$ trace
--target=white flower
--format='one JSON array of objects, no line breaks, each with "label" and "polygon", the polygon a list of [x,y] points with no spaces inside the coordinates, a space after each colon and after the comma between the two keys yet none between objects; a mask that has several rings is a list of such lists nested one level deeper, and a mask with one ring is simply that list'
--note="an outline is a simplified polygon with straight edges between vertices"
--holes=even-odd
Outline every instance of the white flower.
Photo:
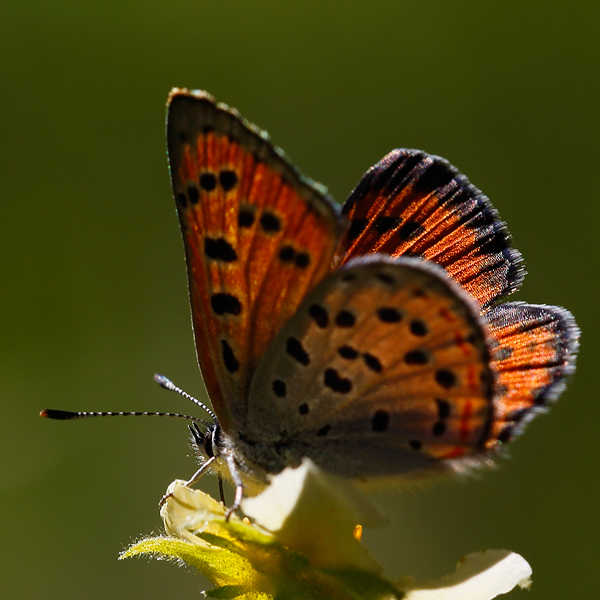
[{"label": "white flower", "polygon": [[416,584],[407,580],[404,584],[400,583],[399,588],[406,592],[403,600],[490,600],[501,594],[505,594],[518,586],[526,589],[530,588],[532,570],[527,561],[521,555],[505,550],[488,550],[467,555],[458,564],[455,573],[424,583]]},{"label": "white flower", "polygon": [[379,574],[382,569],[370,556],[368,552],[355,537],[354,532],[357,524],[374,527],[381,526],[387,521],[362,495],[344,481],[324,473],[306,458],[298,469],[287,469],[273,479],[270,486],[257,496],[242,501],[242,511],[253,520],[254,524],[268,532],[283,545],[305,555],[314,566],[336,568],[353,567]]},{"label": "white flower", "polygon": [[357,525],[380,526],[385,520],[362,495],[345,483],[322,472],[308,460],[296,469],[287,469],[274,478],[270,486],[257,496],[243,500],[242,509],[248,518],[243,520],[234,515],[226,522],[224,507],[203,492],[187,488],[182,481],[175,481],[168,488],[169,497],[160,511],[168,537],[151,538],[140,541],[122,554],[123,558],[144,553],[182,561],[196,568],[218,587],[206,593],[211,597],[270,600],[279,596],[287,599],[368,600],[490,600],[517,587],[529,587],[531,567],[520,555],[502,550],[489,550],[468,555],[459,564],[455,573],[420,585],[408,577],[398,582],[388,581],[380,575],[381,569],[357,538]]}]

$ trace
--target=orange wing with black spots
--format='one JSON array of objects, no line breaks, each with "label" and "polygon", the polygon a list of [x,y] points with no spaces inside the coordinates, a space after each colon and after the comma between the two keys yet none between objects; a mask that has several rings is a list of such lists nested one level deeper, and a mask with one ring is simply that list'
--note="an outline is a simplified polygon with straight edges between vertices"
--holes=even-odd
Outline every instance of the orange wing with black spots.
[{"label": "orange wing with black spots", "polygon": [[[287,464],[294,464],[306,455],[326,470],[342,476],[363,479],[385,478],[420,471],[432,467],[454,467],[453,458],[481,458],[494,414],[493,400],[494,386],[485,325],[479,315],[478,305],[436,265],[415,259],[375,255],[354,259],[322,281],[308,296],[274,340],[259,365],[250,392],[247,438],[285,449]],[[286,465],[274,462],[270,468],[276,471]]]},{"label": "orange wing with black spots", "polygon": [[510,246],[510,236],[488,199],[451,165],[445,159],[416,150],[398,149],[391,152],[365,174],[346,202],[342,211],[350,220],[350,227],[343,237],[336,254],[336,262],[343,263],[353,257],[375,252],[388,254],[394,257],[405,256],[417,256],[438,264],[485,308],[495,300],[516,290],[523,279],[521,254]]},{"label": "orange wing with black spots", "polygon": [[564,308],[553,306],[527,304],[522,302],[511,302],[493,308],[484,315],[488,326],[493,347],[491,365],[496,374],[495,413],[492,427],[486,445],[487,449],[493,449],[511,440],[535,414],[543,411],[564,390],[566,377],[574,372],[576,355],[578,348],[579,330],[572,315]]},{"label": "orange wing with black spots", "polygon": [[266,134],[242,119],[237,112],[215,102],[207,93],[173,89],[168,100],[167,139],[172,184],[185,247],[193,325],[198,359],[206,387],[222,427],[227,431],[244,420],[249,382],[257,363],[274,335],[293,314],[304,296],[329,272],[332,258],[339,236],[339,214],[323,188],[303,177],[270,142]]}]

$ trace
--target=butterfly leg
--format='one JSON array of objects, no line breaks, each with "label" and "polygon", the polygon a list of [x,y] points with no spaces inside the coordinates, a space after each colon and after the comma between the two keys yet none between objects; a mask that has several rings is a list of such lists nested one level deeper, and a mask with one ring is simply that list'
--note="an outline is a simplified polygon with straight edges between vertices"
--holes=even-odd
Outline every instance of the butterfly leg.
[{"label": "butterfly leg", "polygon": [[236,511],[240,506],[243,495],[243,485],[241,477],[233,456],[229,455],[226,458],[227,463],[235,488],[235,495],[233,504],[228,508],[225,517],[227,522],[228,521],[232,513]]},{"label": "butterfly leg", "polygon": [[226,505],[226,501],[224,492],[223,479],[220,473],[218,475],[218,481],[220,498],[221,502],[225,505]]},{"label": "butterfly leg", "polygon": [[[201,466],[194,474],[189,480],[184,483],[185,487],[190,487],[199,480],[204,473],[209,467],[217,458],[213,456],[206,461]],[[169,498],[173,496],[173,493],[163,495],[159,503],[159,506],[162,507]]]}]

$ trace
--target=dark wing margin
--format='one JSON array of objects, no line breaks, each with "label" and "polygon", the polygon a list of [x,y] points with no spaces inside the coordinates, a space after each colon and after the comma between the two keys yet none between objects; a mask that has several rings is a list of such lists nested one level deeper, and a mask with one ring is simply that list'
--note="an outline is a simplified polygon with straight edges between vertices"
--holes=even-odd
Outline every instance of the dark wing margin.
[{"label": "dark wing margin", "polygon": [[487,445],[490,449],[501,445],[522,432],[526,423],[556,400],[566,385],[566,380],[574,371],[579,342],[580,331],[571,313],[562,307],[530,304],[522,302],[511,302],[494,307],[484,315],[493,340],[492,365],[497,375],[494,424]]},{"label": "dark wing margin", "polygon": [[215,100],[213,96],[204,91],[174,88],[169,94],[168,103],[167,139],[170,170],[175,193],[180,192],[186,193],[187,189],[176,189],[175,185],[180,183],[173,171],[173,165],[181,162],[185,144],[195,142],[200,137],[212,132],[217,132],[238,142],[259,161],[264,162],[280,175],[282,179],[294,182],[295,188],[307,203],[316,202],[312,208],[326,218],[331,218],[333,213],[337,216],[339,210],[338,205],[328,193],[326,187],[303,175],[289,159],[282,149],[273,144],[268,133],[245,119],[237,110]]},{"label": "dark wing margin", "polygon": [[417,256],[439,264],[483,306],[487,307],[518,289],[524,277],[523,261],[520,253],[511,246],[511,235],[487,197],[445,159],[418,150],[396,149],[367,171],[344,205],[342,212],[350,221],[349,228],[341,241],[336,254],[337,261],[343,263],[353,257],[376,252],[394,256]]}]

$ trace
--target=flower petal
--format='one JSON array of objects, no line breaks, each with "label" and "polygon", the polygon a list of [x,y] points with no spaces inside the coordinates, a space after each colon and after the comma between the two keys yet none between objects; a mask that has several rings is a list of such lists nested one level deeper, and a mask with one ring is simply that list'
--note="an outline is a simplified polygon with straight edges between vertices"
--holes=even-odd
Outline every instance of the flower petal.
[{"label": "flower petal", "polygon": [[285,546],[306,556],[314,566],[333,568],[353,567],[378,574],[382,569],[354,536],[355,525],[379,525],[386,521],[363,495],[344,482],[321,471],[312,461],[305,459],[299,468],[287,469],[273,478],[269,486],[259,496],[243,499],[242,510],[260,527],[272,534],[274,538]]},{"label": "flower petal", "polygon": [[532,570],[530,566],[524,558],[518,554],[504,550],[487,550],[482,552],[469,554],[460,561],[454,573],[435,580],[418,585],[411,583],[405,583],[398,586],[406,592],[404,600],[489,600],[510,591],[516,587],[526,588],[530,587]]}]

